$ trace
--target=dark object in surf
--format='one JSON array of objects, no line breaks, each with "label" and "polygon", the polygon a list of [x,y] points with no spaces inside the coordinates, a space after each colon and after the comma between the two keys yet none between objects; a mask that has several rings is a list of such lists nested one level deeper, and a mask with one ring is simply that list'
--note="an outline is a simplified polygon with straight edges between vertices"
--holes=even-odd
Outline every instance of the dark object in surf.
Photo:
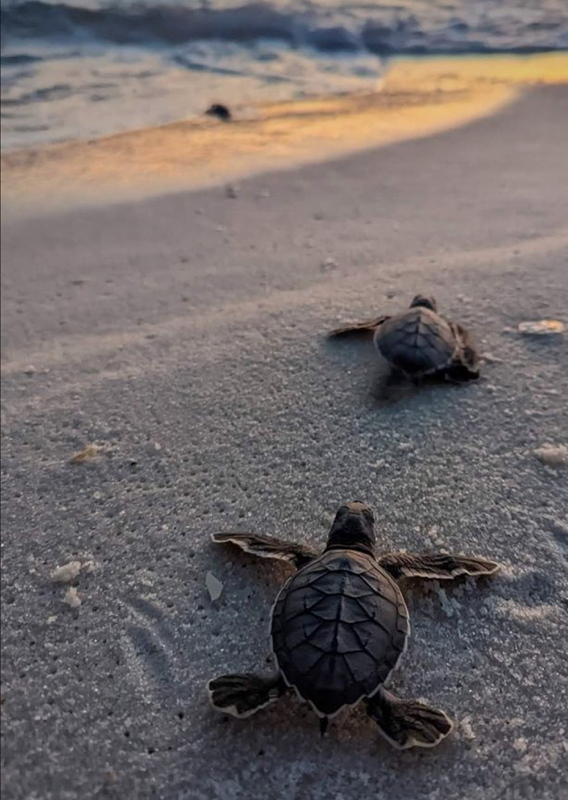
[{"label": "dark object in surf", "polygon": [[223,533],[213,535],[213,542],[234,544],[257,556],[285,560],[298,570],[283,586],[272,609],[271,630],[273,649],[279,671],[273,675],[239,674],[224,675],[209,681],[207,686],[212,706],[220,711],[239,717],[248,717],[292,690],[309,703],[320,719],[322,736],[329,722],[343,707],[365,702],[368,715],[376,722],[382,735],[396,748],[433,747],[451,732],[453,724],[444,712],[413,700],[400,700],[384,688],[405,649],[409,631],[408,610],[396,579],[409,577],[442,580],[451,580],[463,575],[476,576],[494,574],[500,567],[495,562],[460,555],[392,553],[376,558],[374,520],[372,510],[364,503],[354,502],[339,507],[323,553],[303,544],[287,542],[271,537],[246,533]]},{"label": "dark object in surf", "polygon": [[437,312],[436,298],[418,295],[413,300],[408,310],[393,316],[384,316],[357,323],[346,325],[332,331],[328,337],[335,338],[360,334],[373,333],[374,343],[380,354],[386,359],[394,373],[416,381],[428,376],[440,377],[453,382],[465,382],[479,377],[479,355],[471,333],[460,324],[446,319]]},{"label": "dark object in surf", "polygon": [[210,116],[214,116],[221,120],[225,122],[231,121],[232,117],[230,110],[225,105],[219,104],[212,104],[209,108],[205,113]]}]

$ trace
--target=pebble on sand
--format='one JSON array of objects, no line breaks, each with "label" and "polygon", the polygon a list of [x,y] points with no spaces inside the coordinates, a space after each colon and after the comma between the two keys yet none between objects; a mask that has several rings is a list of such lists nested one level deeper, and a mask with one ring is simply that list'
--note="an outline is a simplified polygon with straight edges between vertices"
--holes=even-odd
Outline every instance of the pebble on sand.
[{"label": "pebble on sand", "polygon": [[71,561],[56,568],[51,575],[52,580],[57,583],[70,583],[78,577],[82,567],[81,561]]},{"label": "pebble on sand", "polygon": [[66,592],[64,598],[64,602],[68,604],[71,608],[75,608],[79,607],[82,603],[82,601],[78,594],[76,587],[69,587]]},{"label": "pebble on sand", "polygon": [[548,466],[555,467],[562,467],[568,465],[568,447],[564,445],[555,445],[546,443],[533,451],[534,454],[540,461]]}]

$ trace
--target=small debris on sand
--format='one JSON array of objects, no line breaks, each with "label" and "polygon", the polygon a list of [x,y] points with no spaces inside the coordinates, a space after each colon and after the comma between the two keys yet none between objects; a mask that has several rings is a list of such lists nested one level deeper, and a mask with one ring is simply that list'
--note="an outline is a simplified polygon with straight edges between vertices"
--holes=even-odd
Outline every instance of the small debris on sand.
[{"label": "small debris on sand", "polygon": [[117,782],[118,778],[117,774],[116,773],[113,769],[109,769],[105,774],[105,782],[108,784],[113,784]]},{"label": "small debris on sand", "polygon": [[82,567],[81,561],[71,561],[64,565],[58,567],[52,572],[51,577],[54,582],[61,583],[70,583],[78,577]]},{"label": "small debris on sand", "polygon": [[471,716],[465,716],[460,722],[459,726],[462,733],[464,739],[471,740],[475,739],[475,733],[472,727],[471,722]]},{"label": "small debris on sand", "polygon": [[523,335],[530,335],[545,336],[561,334],[564,330],[564,324],[557,320],[542,320],[538,321],[529,321],[523,322],[518,325],[518,331]]},{"label": "small debris on sand", "polygon": [[87,444],[83,449],[78,452],[71,458],[71,462],[76,464],[81,463],[89,459],[97,456],[102,449],[101,447],[95,444]]},{"label": "small debris on sand", "polygon": [[205,583],[210,596],[210,599],[214,602],[219,599],[223,591],[224,586],[213,574],[210,570],[206,575],[206,579]]},{"label": "small debris on sand", "polygon": [[564,445],[556,445],[545,443],[541,447],[534,450],[533,453],[542,463],[552,467],[563,467],[568,465],[568,447]]},{"label": "small debris on sand", "polygon": [[440,588],[436,592],[443,610],[447,617],[453,617],[460,608],[460,604],[454,599],[448,598],[444,589]]},{"label": "small debris on sand", "polygon": [[320,267],[321,271],[325,272],[330,271],[336,269],[338,265],[336,260],[331,257],[327,257],[321,262]]},{"label": "small debris on sand", "polygon": [[487,363],[502,363],[502,359],[497,357],[491,353],[487,352],[482,354],[482,359]]},{"label": "small debris on sand", "polygon": [[64,598],[64,602],[68,604],[71,608],[75,608],[79,607],[82,603],[82,601],[78,594],[76,587],[69,587],[66,592]]},{"label": "small debris on sand", "polygon": [[225,189],[225,196],[228,198],[233,199],[237,198],[238,194],[237,189],[236,187],[230,184],[228,184]]},{"label": "small debris on sand", "polygon": [[54,624],[57,620],[57,615],[50,615],[47,619],[46,623],[48,624],[46,625],[50,625]]}]

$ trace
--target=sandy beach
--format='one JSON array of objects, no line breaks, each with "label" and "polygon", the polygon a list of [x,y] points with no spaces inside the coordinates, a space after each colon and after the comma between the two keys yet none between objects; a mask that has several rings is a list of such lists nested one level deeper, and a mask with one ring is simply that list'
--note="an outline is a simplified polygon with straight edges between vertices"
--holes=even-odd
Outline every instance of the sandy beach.
[{"label": "sandy beach", "polygon": [[[305,137],[284,113],[285,146],[246,160],[247,135],[236,141],[244,158],[211,163],[200,173],[179,175],[180,125],[143,133],[137,156],[160,149],[172,160],[170,172],[150,169],[142,174],[112,136],[93,143],[91,168],[84,143],[3,155],[2,411],[3,791],[6,800],[70,800],[76,798],[162,798],[166,800],[359,800],[363,798],[479,800],[562,800],[568,791],[567,754],[568,472],[542,463],[533,452],[544,444],[568,445],[568,334],[541,340],[517,334],[520,321],[550,318],[568,322],[568,86],[555,81],[489,79],[483,104],[477,86],[442,124],[425,110],[403,142],[401,112],[381,114],[383,140],[361,134],[369,107],[333,149],[334,128],[315,113]],[[338,717],[322,740],[313,713],[291,697],[247,720],[228,719],[210,709],[203,685],[216,674],[267,667],[269,610],[288,569],[211,545],[209,534],[224,529],[253,530],[322,545],[338,504],[363,499],[376,509],[381,549],[452,550],[487,556],[504,564],[499,577],[483,583],[408,593],[413,638],[393,686],[400,696],[425,698],[457,720],[453,736],[433,751],[395,752],[360,710]],[[479,382],[463,387],[431,387],[385,408],[371,394],[379,364],[370,344],[325,343],[325,332],[341,322],[403,308],[418,290],[435,294],[444,313],[471,326],[487,358]],[[82,565],[71,586],[53,581],[53,570],[75,560]],[[220,599],[212,601],[205,583],[209,571],[224,585]],[[93,456],[72,464],[72,456],[93,443]],[[321,134],[321,163],[308,163]],[[416,105],[423,110],[428,76]]]},{"label": "sandy beach", "polygon": [[378,92],[349,94],[233,109],[236,118],[230,126],[206,117],[94,139],[8,151],[1,158],[3,181],[2,192],[4,216],[21,215],[35,216],[88,206],[101,206],[190,189],[206,188],[266,172],[317,163],[380,146],[442,132],[496,112],[532,86],[568,84],[568,53],[546,53],[533,56],[498,55],[490,58],[470,57],[394,60]]}]

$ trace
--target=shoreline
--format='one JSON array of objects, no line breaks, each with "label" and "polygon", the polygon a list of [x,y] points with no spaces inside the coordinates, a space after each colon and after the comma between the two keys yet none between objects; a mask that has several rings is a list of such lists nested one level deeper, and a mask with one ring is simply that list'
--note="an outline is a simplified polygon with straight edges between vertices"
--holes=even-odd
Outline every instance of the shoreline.
[{"label": "shoreline", "polygon": [[3,179],[2,196],[3,214],[10,216],[40,216],[83,206],[96,206],[151,197],[173,192],[198,190],[260,174],[325,161],[353,153],[442,132],[494,113],[516,99],[530,86],[568,82],[568,53],[544,53],[525,56],[480,56],[430,57],[393,60],[379,92],[328,97],[258,106],[255,119],[237,119],[229,125],[207,119],[174,122],[161,127],[135,130],[88,141],[66,142],[6,152],[1,157]]}]

